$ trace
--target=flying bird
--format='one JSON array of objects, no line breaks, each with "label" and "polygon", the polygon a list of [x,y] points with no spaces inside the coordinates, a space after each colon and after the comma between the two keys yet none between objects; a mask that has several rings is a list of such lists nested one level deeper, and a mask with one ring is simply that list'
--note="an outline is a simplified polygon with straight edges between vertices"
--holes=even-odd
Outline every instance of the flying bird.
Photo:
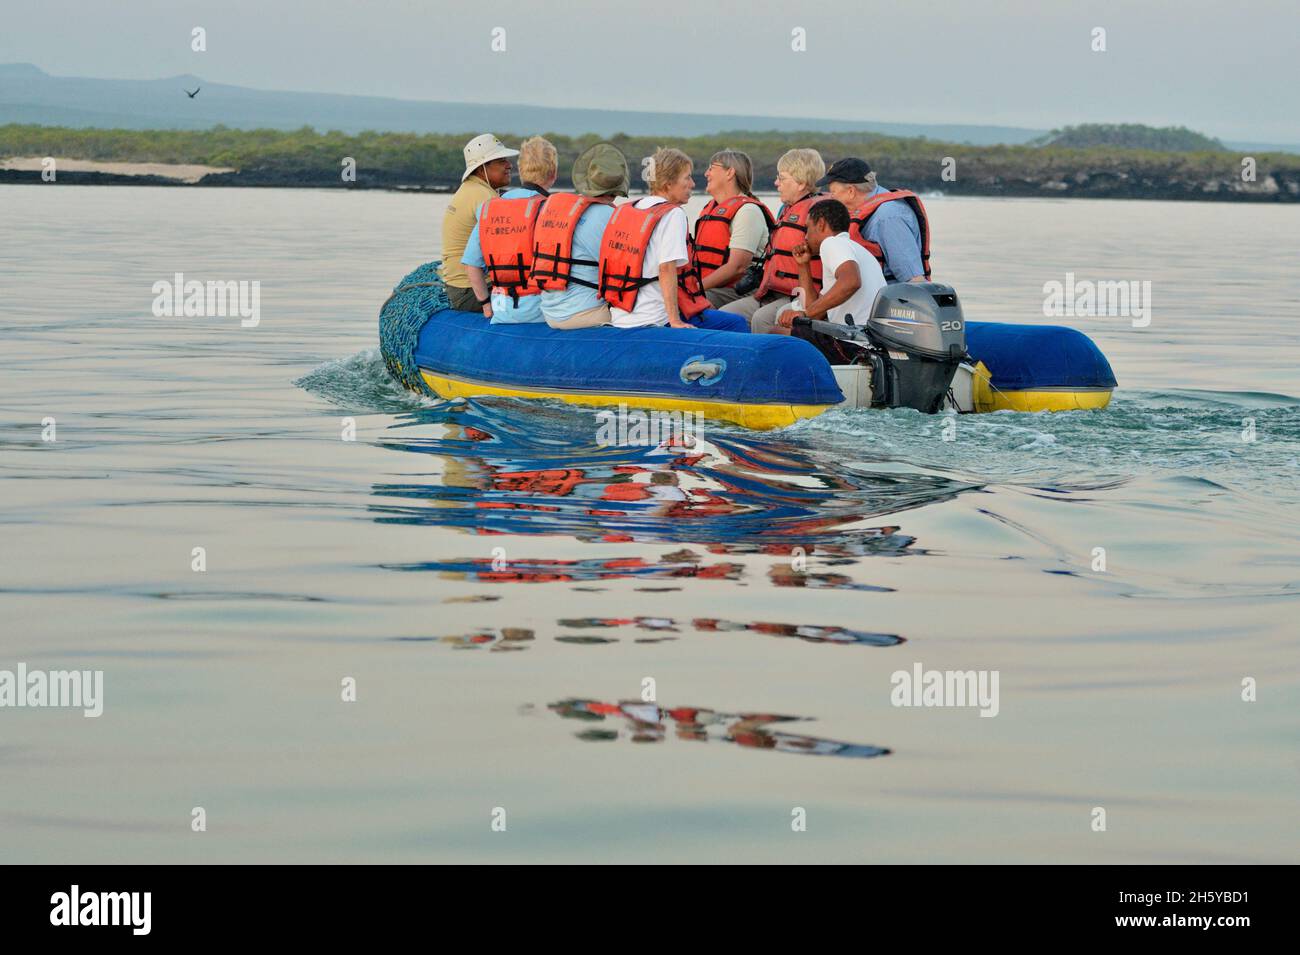
[{"label": "flying bird", "polygon": [[201,87],[198,87],[192,92],[185,90],[186,93],[189,98],[193,99],[201,89]]}]

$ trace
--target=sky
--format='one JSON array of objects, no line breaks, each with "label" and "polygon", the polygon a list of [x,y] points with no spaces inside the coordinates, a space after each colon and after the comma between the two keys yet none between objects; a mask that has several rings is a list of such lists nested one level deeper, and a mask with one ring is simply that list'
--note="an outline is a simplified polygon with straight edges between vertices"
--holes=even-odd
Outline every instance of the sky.
[{"label": "sky", "polygon": [[[1212,3],[1207,0],[918,0],[901,4],[862,0],[699,0],[695,1],[565,0],[561,2],[405,0],[1,0],[0,62],[30,62],[55,75],[148,79],[191,73],[210,81],[265,89],[360,94],[462,102],[543,103],[556,106],[818,117],[900,122],[982,124],[1050,128],[1083,122],[1132,122],[1186,126],[1229,140],[1300,144],[1300,1],[1276,0]],[[206,52],[189,47],[194,26],[207,30]],[[504,28],[505,51],[491,50],[494,28]],[[805,30],[806,50],[792,50],[792,30]],[[1092,50],[1097,27],[1105,29],[1105,52]]]}]

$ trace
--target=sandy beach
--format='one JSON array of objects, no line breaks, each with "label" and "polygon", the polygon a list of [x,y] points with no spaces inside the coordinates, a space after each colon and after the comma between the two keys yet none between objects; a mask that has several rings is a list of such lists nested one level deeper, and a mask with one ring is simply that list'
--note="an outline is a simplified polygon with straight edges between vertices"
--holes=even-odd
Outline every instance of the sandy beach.
[{"label": "sandy beach", "polygon": [[[72,172],[92,172],[132,176],[155,176],[187,183],[196,183],[209,173],[234,173],[235,169],[192,164],[105,162],[54,157],[57,171]],[[18,171],[38,172],[43,169],[44,157],[14,157],[0,161],[0,168]]]}]

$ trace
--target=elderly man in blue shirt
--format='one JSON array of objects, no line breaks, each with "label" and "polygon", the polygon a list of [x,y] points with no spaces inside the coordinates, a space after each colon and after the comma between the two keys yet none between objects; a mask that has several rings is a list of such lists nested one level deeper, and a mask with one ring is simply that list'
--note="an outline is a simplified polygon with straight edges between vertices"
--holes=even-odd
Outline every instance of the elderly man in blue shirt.
[{"label": "elderly man in blue shirt", "polygon": [[837,160],[816,185],[826,187],[831,195],[848,209],[851,217],[850,237],[873,254],[881,266],[887,283],[928,281],[930,276],[929,258],[930,240],[928,217],[919,197],[909,190],[890,190],[877,184],[875,174],[864,160],[853,158]]}]

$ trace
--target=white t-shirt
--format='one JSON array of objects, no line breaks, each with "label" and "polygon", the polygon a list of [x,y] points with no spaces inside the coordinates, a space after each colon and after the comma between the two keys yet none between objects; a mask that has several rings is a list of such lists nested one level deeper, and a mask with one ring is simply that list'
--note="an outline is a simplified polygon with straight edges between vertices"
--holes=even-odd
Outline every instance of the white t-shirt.
[{"label": "white t-shirt", "polygon": [[[658,279],[660,264],[671,262],[679,268],[688,262],[687,240],[688,220],[683,208],[679,207],[669,212],[657,223],[649,241],[642,269],[642,277],[655,279],[639,289],[633,310],[629,312],[610,306],[611,322],[616,327],[626,328],[665,324],[668,316]],[[667,200],[659,196],[649,196],[636,200],[636,208],[648,209]]]},{"label": "white t-shirt", "polygon": [[823,240],[819,253],[822,263],[823,276],[822,295],[828,293],[835,284],[835,275],[838,268],[850,259],[857,263],[860,275],[860,288],[846,302],[829,310],[825,317],[829,321],[845,324],[844,315],[853,315],[855,325],[865,325],[868,319],[877,294],[886,284],[880,265],[871,253],[850,238],[846,231]]}]

